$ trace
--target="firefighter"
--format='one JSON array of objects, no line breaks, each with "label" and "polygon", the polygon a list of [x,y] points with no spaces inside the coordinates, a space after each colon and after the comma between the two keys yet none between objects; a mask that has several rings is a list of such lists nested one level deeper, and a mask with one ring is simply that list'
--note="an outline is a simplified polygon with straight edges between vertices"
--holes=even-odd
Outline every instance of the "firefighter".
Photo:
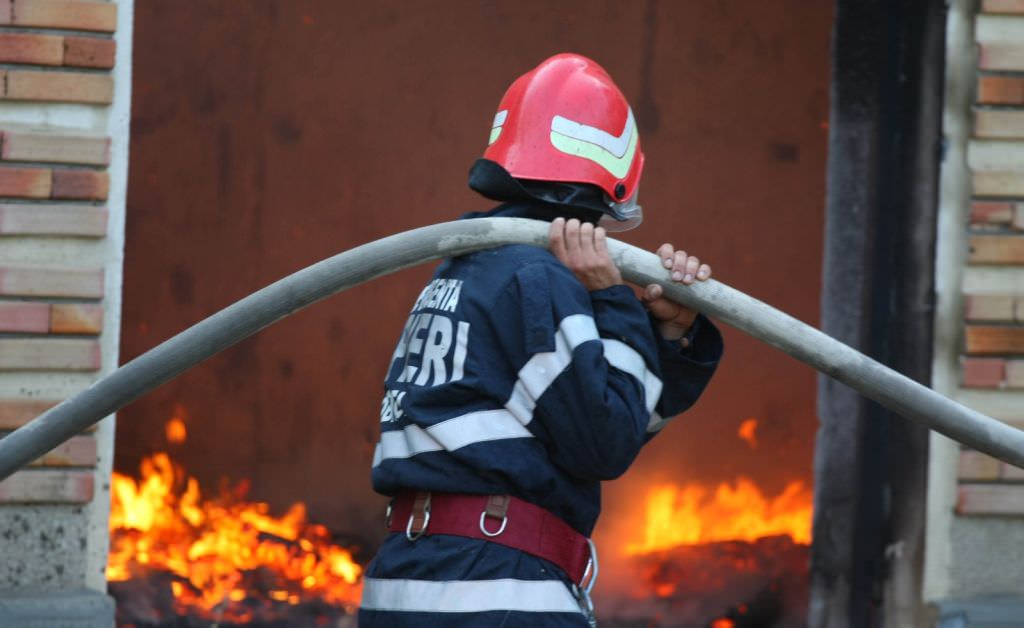
[{"label": "firefighter", "polygon": [[[491,129],[488,148],[470,171],[469,187],[502,204],[489,212],[466,215],[521,217],[550,221],[551,251],[524,245],[511,245],[445,260],[417,298],[390,362],[381,409],[381,437],[374,454],[372,474],[374,490],[393,497],[386,521],[391,532],[367,570],[359,619],[362,627],[582,627],[594,621],[588,593],[597,570],[595,551],[589,539],[600,510],[600,483],[623,474],[646,442],[696,401],[714,372],[722,352],[721,335],[707,318],[662,298],[660,285],[647,286],[639,300],[624,283],[606,248],[606,231],[634,228],[642,218],[636,195],[644,161],[631,108],[606,72],[593,61],[572,53],[551,57],[513,83],[501,101]],[[687,284],[710,277],[711,268],[667,243],[656,250],[673,279]]]}]

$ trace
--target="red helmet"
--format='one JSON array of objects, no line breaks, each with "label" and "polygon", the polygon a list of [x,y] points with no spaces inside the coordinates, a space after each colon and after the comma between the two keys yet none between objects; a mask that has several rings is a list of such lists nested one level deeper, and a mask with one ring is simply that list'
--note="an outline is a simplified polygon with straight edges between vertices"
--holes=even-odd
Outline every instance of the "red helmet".
[{"label": "red helmet", "polygon": [[644,161],[634,117],[627,101],[606,71],[595,62],[581,55],[566,53],[553,56],[516,80],[506,92],[499,105],[484,158],[498,164],[514,178],[522,180],[590,184],[605,192],[602,211],[618,221],[639,222],[639,208],[635,201]]}]

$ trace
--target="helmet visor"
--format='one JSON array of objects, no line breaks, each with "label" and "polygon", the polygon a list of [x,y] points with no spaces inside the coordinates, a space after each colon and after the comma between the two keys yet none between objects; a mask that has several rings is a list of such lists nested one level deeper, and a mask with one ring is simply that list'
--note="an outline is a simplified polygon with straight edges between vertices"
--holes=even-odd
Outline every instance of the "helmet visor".
[{"label": "helmet visor", "polygon": [[640,225],[643,218],[642,208],[638,203],[639,185],[631,197],[621,202],[611,202],[610,198],[606,197],[609,207],[609,211],[603,214],[598,224],[609,232],[622,232],[630,230]]}]

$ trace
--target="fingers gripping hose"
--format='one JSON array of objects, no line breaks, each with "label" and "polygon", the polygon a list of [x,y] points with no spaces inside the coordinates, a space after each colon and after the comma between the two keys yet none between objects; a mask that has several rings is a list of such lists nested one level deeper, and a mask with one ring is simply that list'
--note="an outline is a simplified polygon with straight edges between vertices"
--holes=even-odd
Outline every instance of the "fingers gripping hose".
[{"label": "fingers gripping hose", "polygon": [[[286,277],[225,308],[138,357],[0,440],[0,481],[74,435],[179,374],[267,326],[319,300],[375,278],[425,262],[513,243],[547,246],[548,223],[517,218],[489,218],[442,223],[393,235],[338,254]],[[740,329],[825,373],[900,414],[978,450],[1024,469],[1024,432],[957,403],[892,370],[819,331],[735,289],[713,280],[685,286],[672,282],[656,255],[621,242],[609,240],[610,251],[625,279],[637,284],[660,283],[666,296]]]}]

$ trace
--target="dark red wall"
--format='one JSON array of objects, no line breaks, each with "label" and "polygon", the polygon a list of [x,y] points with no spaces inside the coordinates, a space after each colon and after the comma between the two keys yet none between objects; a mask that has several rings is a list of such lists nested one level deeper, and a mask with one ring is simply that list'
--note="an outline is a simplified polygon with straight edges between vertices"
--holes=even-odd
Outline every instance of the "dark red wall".
[{"label": "dark red wall", "polygon": [[[712,262],[717,277],[814,324],[818,317],[826,126],[830,3],[800,0],[656,1],[380,2],[211,0],[137,2],[122,359],[127,360],[202,318],[291,271],[363,242],[489,205],[465,188],[466,170],[484,147],[497,102],[509,82],[550,54],[571,50],[592,56],[610,71],[635,107],[648,163],[641,195],[648,221],[623,239],[651,249],[667,238]],[[142,454],[167,448],[162,426],[179,404],[186,409],[189,440],[169,450],[209,486],[221,475],[252,478],[253,495],[281,507],[296,499],[309,503],[311,514],[337,531],[372,538],[380,528],[368,479],[384,371],[407,310],[431,268],[423,267],[371,283],[291,317],[175,380],[121,412],[118,424],[117,467],[132,472]],[[814,429],[814,374],[810,369],[730,329],[726,359],[701,404],[656,439],[629,476],[714,481],[750,474],[774,492],[792,477],[809,478]],[[741,420],[761,419],[760,448],[752,450],[735,436]],[[610,511],[639,505],[621,482],[608,488]]]}]

